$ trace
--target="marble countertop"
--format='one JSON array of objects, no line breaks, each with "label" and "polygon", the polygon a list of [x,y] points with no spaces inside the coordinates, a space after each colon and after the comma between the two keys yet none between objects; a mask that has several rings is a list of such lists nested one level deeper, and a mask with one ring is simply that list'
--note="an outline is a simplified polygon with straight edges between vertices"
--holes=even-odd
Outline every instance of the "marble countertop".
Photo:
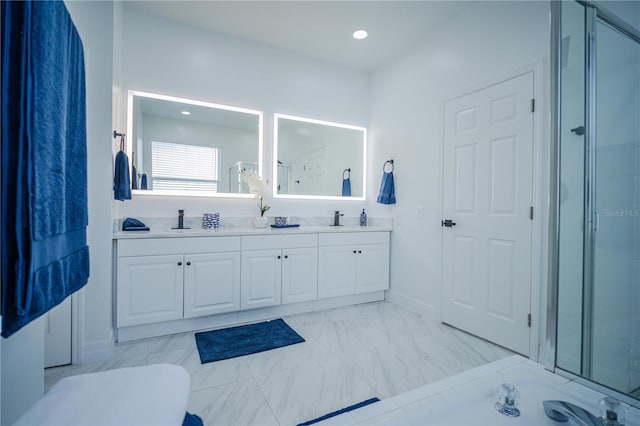
[{"label": "marble countertop", "polygon": [[266,228],[253,228],[253,217],[221,217],[221,227],[214,229],[202,229],[202,217],[193,216],[184,218],[184,226],[191,229],[176,230],[171,228],[178,226],[176,218],[151,217],[137,218],[150,227],[151,231],[121,231],[122,219],[114,220],[113,239],[179,238],[190,237],[233,236],[258,235],[282,235],[320,233],[376,232],[388,232],[392,230],[392,219],[385,217],[369,217],[368,226],[359,226],[359,218],[354,216],[346,216],[341,218],[342,227],[331,226],[332,219],[324,217],[288,217],[288,223],[301,225],[299,227],[285,228],[270,228],[274,218],[270,218]]},{"label": "marble countertop", "polygon": [[185,229],[181,230],[167,229],[144,231],[119,231],[113,235],[114,239],[168,238],[195,237],[230,236],[263,235],[284,235],[297,234],[320,233],[370,232],[386,232],[391,231],[391,227],[381,226],[350,226],[346,225],[337,227],[333,226],[302,226],[294,228],[271,228],[268,224],[267,228],[237,227],[221,227],[215,230],[211,230],[199,228]]}]

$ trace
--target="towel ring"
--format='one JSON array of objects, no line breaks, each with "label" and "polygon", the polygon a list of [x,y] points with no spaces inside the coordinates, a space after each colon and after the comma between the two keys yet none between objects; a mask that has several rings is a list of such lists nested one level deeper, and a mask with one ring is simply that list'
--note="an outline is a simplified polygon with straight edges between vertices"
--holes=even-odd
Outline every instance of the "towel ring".
[{"label": "towel ring", "polygon": [[384,173],[388,173],[386,170],[387,163],[388,164],[392,165],[391,166],[390,174],[391,173],[394,171],[394,161],[395,160],[391,159],[387,161],[383,164],[383,171]]},{"label": "towel ring", "polygon": [[[346,179],[350,179],[350,176],[351,170],[352,169],[348,168],[343,171],[343,180]],[[345,179],[345,173],[347,173],[347,177]]]}]

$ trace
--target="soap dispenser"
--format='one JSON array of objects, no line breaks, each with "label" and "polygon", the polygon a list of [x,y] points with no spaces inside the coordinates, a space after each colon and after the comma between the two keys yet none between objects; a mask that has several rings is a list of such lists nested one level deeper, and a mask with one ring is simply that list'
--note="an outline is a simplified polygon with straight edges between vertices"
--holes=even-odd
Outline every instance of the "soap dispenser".
[{"label": "soap dispenser", "polygon": [[366,215],[365,210],[364,207],[360,216],[360,226],[367,226],[367,213]]}]

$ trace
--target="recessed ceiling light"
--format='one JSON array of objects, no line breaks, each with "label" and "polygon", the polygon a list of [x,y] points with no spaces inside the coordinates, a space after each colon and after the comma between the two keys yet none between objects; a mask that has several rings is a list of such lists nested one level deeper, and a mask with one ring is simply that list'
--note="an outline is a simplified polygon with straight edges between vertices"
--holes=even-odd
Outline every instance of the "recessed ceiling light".
[{"label": "recessed ceiling light", "polygon": [[188,111],[181,111],[181,115],[182,114],[187,116],[192,114]]},{"label": "recessed ceiling light", "polygon": [[368,32],[365,30],[361,29],[359,30],[354,31],[353,36],[354,39],[358,40],[362,40],[368,37]]}]

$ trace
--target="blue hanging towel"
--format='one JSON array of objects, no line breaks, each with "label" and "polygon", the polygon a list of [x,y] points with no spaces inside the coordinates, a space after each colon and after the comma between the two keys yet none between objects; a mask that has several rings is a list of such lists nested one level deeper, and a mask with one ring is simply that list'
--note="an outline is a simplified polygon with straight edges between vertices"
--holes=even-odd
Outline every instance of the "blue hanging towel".
[{"label": "blue hanging towel", "polygon": [[344,178],[342,184],[342,196],[351,196],[351,183],[350,178]]},{"label": "blue hanging towel", "polygon": [[393,172],[384,172],[382,179],[379,195],[376,202],[383,204],[395,204],[396,202]]},{"label": "blue hanging towel", "polygon": [[131,199],[131,193],[130,172],[127,154],[121,149],[116,156],[115,162],[114,179],[114,199],[123,201]]},{"label": "blue hanging towel", "polygon": [[148,188],[147,176],[146,173],[143,173],[141,179],[140,189],[143,190],[147,190]]},{"label": "blue hanging towel", "polygon": [[86,243],[86,228],[88,223],[87,188],[87,155],[85,73],[82,42],[63,1],[3,1],[0,6],[2,10],[2,88],[1,194],[2,298],[2,337],[8,337],[61,302],[86,284],[89,277],[89,249]]},{"label": "blue hanging towel", "polygon": [[138,179],[137,170],[134,164],[132,164],[132,184],[131,189],[136,190],[138,189]]}]

